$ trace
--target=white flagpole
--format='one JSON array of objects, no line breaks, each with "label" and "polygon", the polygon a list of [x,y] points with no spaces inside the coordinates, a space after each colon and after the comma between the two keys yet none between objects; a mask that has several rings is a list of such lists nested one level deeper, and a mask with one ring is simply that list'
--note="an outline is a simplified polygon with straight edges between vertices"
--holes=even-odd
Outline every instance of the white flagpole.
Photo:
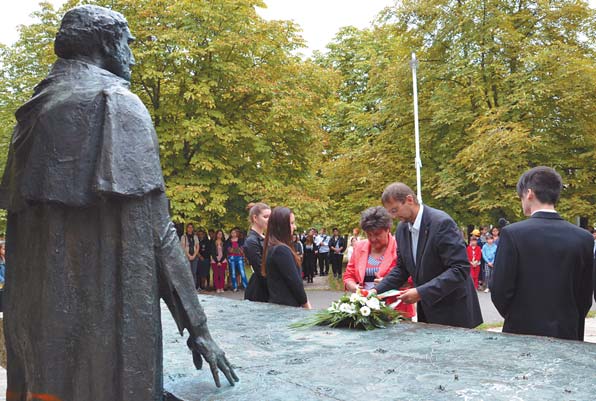
[{"label": "white flagpole", "polygon": [[412,69],[413,79],[413,91],[414,113],[415,141],[415,165],[416,169],[417,189],[417,197],[419,202],[422,203],[421,190],[421,170],[422,164],[420,154],[420,148],[418,116],[418,104],[417,81],[417,76],[416,74],[417,70],[418,62],[416,58],[415,53],[412,53],[412,59],[410,65]]}]

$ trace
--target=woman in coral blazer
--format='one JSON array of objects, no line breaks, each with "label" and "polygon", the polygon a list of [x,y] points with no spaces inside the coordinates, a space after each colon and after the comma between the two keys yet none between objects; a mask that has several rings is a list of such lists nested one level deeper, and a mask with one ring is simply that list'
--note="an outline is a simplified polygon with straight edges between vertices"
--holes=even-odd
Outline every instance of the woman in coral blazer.
[{"label": "woman in coral blazer", "polygon": [[[383,279],[397,264],[397,244],[395,239],[390,233],[392,221],[391,217],[385,209],[379,206],[370,208],[361,213],[360,227],[366,232],[367,239],[355,243],[352,255],[348,263],[343,277],[345,289],[354,293],[358,288],[365,289],[372,289],[375,285],[375,280]],[[414,305],[401,303],[395,308],[406,318],[412,318],[415,314]],[[406,286],[399,290],[410,288],[413,282],[410,277]]]}]

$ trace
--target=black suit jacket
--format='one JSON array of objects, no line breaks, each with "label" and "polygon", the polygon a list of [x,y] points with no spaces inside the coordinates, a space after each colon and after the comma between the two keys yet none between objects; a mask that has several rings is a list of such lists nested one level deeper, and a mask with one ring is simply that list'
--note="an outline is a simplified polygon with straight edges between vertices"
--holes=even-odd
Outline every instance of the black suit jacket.
[{"label": "black suit jacket", "polygon": [[330,253],[332,254],[336,254],[335,252],[331,250],[331,247],[337,247],[341,248],[342,255],[346,248],[345,244],[345,240],[342,236],[338,236],[337,241],[333,235],[329,241]]},{"label": "black suit jacket", "polygon": [[304,305],[307,301],[307,296],[305,292],[303,282],[300,274],[300,270],[289,247],[285,245],[276,245],[270,247],[266,256],[266,262],[267,284],[269,295],[269,302],[279,304],[291,306],[299,306]]},{"label": "black suit jacket", "polygon": [[415,264],[411,249],[411,236],[407,222],[399,224],[396,231],[396,238],[398,246],[398,265],[381,282],[376,288],[379,293],[392,289],[400,288],[407,280],[411,276],[421,298],[418,304],[418,321],[469,328],[475,327],[483,322],[477,294],[469,273],[470,267],[463,238],[457,226],[451,217],[443,212],[425,205],[423,210]]},{"label": "black suit jacket", "polygon": [[253,273],[249,281],[244,295],[244,299],[252,301],[263,302],[267,302],[269,298],[266,279],[261,273],[261,267],[263,247],[264,238],[255,231],[251,229],[243,245],[244,254],[245,254],[253,270]]},{"label": "black suit jacket", "polygon": [[583,340],[585,317],[591,307],[592,299],[593,239],[588,232],[565,221],[556,213],[536,212],[530,219],[504,227],[501,233],[496,255],[492,283],[490,287],[492,300],[499,312],[505,319],[503,331],[511,333],[539,335],[568,339]]}]

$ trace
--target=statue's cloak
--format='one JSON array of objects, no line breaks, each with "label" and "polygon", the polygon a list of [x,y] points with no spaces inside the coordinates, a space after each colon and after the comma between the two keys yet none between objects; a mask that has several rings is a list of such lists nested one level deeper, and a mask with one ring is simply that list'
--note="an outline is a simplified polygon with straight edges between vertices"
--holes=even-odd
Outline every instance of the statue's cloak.
[{"label": "statue's cloak", "polygon": [[159,297],[164,298],[181,330],[205,325],[204,314],[196,296],[190,273],[168,213],[156,136],[150,116],[140,99],[129,91],[127,82],[103,69],[78,61],[59,59],[45,80],[38,85],[31,100],[19,109],[0,192],[0,207],[8,209],[6,283],[4,292],[5,306],[4,320],[8,362],[8,400],[42,399],[110,401],[157,400],[162,399],[162,346]]}]

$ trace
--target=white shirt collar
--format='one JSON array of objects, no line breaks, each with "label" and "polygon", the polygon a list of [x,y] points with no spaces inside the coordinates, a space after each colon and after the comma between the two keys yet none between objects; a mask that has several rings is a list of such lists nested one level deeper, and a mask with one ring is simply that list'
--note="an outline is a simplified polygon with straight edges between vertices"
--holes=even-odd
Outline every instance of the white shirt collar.
[{"label": "white shirt collar", "polygon": [[556,213],[557,213],[557,211],[552,209],[541,209],[537,210],[533,211],[531,215],[532,217],[535,213],[539,212]]},{"label": "white shirt collar", "polygon": [[410,231],[414,231],[413,230],[418,232],[420,229],[423,211],[424,209],[424,207],[421,203],[420,206],[419,211],[415,220],[413,224],[411,223],[409,223],[409,225]]}]

